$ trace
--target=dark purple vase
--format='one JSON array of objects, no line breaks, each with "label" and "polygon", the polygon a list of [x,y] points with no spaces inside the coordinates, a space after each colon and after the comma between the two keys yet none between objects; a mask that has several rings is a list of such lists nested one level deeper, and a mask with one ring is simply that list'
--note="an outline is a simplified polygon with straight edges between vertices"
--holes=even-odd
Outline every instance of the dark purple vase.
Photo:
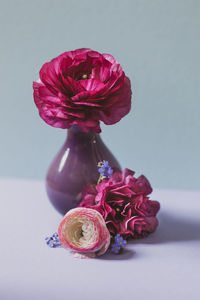
[{"label": "dark purple vase", "polygon": [[64,214],[69,210],[76,207],[80,203],[82,195],[82,190],[85,184],[89,182],[97,182],[99,176],[97,164],[101,161],[105,160],[109,161],[110,166],[113,168],[115,167],[121,169],[119,164],[116,159],[101,140],[100,135],[93,132],[85,133],[80,131],[77,126],[74,126],[68,130],[67,139],[53,161],[47,173],[46,182],[46,188],[49,199],[53,205],[60,213]]}]

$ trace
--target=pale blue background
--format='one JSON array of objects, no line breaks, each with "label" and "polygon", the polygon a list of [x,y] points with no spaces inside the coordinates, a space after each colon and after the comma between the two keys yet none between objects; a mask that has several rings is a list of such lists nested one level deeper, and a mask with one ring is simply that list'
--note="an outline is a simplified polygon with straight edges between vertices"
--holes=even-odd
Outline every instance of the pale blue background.
[{"label": "pale blue background", "polygon": [[190,0],[159,0],[115,0],[89,0],[37,1],[1,0],[0,4],[0,82],[1,86],[0,127],[1,142],[0,147],[0,177],[44,178],[48,166],[53,157],[65,139],[66,132],[46,125],[39,117],[32,98],[32,81],[38,78],[38,72],[43,63],[63,52],[82,47],[89,47],[97,51],[111,53],[122,65],[126,73],[132,81],[133,93],[133,103],[131,113],[115,126],[102,126],[103,131],[102,138],[117,157],[123,166],[135,169],[138,175],[142,173],[146,174],[154,187],[196,189],[200,188],[199,162],[200,145],[200,1]]}]

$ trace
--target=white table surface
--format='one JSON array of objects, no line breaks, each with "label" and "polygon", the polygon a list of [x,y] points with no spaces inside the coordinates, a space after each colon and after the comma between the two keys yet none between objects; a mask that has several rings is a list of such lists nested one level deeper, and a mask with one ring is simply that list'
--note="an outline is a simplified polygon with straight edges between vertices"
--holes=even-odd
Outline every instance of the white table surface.
[{"label": "white table surface", "polygon": [[71,253],[61,248],[51,249],[45,244],[44,237],[56,231],[61,217],[49,203],[45,192],[44,183],[40,181],[9,179],[0,179],[1,202],[0,217],[1,242],[0,251],[0,299],[21,299],[49,299],[90,300],[107,299],[111,300],[134,299],[141,300],[145,299],[162,300],[168,299],[185,300],[200,300],[200,192],[168,190],[157,190],[153,192],[153,198],[161,202],[161,210],[159,214],[160,225],[157,231],[147,238],[128,243],[127,250],[121,255],[107,254],[99,259],[82,260],[73,258]]}]

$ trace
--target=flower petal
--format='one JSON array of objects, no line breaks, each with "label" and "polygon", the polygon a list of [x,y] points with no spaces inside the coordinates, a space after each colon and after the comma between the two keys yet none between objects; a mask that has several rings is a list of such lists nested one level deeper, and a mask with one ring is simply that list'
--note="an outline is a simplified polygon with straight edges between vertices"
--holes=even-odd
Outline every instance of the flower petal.
[{"label": "flower petal", "polygon": [[97,255],[101,255],[106,252],[109,246],[110,242],[110,235],[103,218],[101,214],[95,210],[87,208],[76,208],[69,211],[64,217],[59,226],[58,231],[59,239],[63,247],[79,253],[89,255],[93,254]]}]

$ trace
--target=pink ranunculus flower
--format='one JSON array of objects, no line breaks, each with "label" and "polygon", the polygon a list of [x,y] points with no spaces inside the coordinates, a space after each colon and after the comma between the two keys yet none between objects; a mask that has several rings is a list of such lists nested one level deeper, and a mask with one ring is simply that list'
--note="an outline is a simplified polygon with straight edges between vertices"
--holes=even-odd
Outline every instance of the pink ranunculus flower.
[{"label": "pink ranunculus flower", "polygon": [[159,210],[160,206],[159,202],[150,200],[148,196],[152,191],[150,184],[145,176],[134,177],[134,172],[126,168],[122,173],[118,170],[114,172],[110,178],[96,185],[92,183],[87,184],[83,190],[83,196],[81,204],[80,202],[80,207],[86,207],[95,209],[101,213],[111,234],[114,235],[119,234],[125,238],[136,238],[143,237],[156,230],[158,222],[156,215]]},{"label": "pink ranunculus flower", "polygon": [[83,48],[63,53],[49,62],[45,63],[40,70],[40,81],[33,82],[34,96],[34,100],[42,119],[47,123],[52,126],[60,128],[69,128],[73,125],[78,125],[82,131],[88,131],[92,130],[98,133],[101,132],[100,125],[100,120],[109,125],[116,123],[130,111],[131,105],[131,86],[129,78],[126,77],[119,63],[110,54],[101,54],[90,49]]},{"label": "pink ranunculus flower", "polygon": [[65,248],[70,249],[74,252],[76,257],[84,258],[88,258],[102,255],[106,252],[109,246],[110,242],[110,234],[107,228],[104,220],[101,214],[97,211],[92,209],[86,208],[75,208],[66,213],[59,226],[58,231],[59,238],[61,245]]}]

